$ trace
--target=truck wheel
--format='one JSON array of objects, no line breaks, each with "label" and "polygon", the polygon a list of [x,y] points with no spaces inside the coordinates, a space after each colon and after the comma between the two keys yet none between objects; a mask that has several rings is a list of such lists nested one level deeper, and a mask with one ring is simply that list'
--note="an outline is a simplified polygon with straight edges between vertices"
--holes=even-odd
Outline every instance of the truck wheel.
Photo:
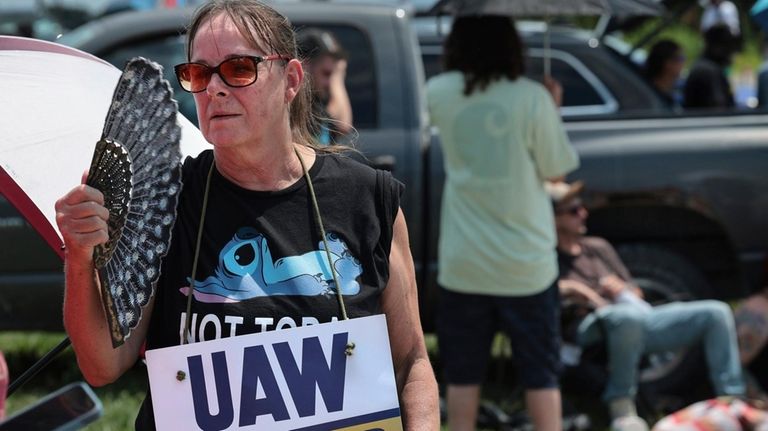
[{"label": "truck wheel", "polygon": [[[644,244],[620,245],[617,251],[633,277],[633,281],[643,290],[646,300],[655,306],[674,301],[687,301],[710,297],[710,287],[702,273],[684,257],[660,246]],[[694,348],[687,350],[649,354],[644,358],[640,372],[640,382],[654,393],[675,393],[685,387],[686,382],[690,382],[692,378],[706,378],[702,349]]]}]

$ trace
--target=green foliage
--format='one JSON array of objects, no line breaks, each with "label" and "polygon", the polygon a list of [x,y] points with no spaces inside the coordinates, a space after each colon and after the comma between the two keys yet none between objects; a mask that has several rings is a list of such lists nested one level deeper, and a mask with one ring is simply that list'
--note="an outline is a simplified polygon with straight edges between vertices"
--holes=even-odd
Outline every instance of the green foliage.
[{"label": "green foliage", "polygon": [[[647,50],[656,42],[663,39],[670,39],[681,45],[686,56],[686,67],[689,68],[702,52],[704,47],[703,38],[698,28],[698,20],[693,20],[689,17],[678,23],[670,24],[649,40],[641,48]],[[739,71],[753,71],[761,64],[760,43],[761,33],[747,22],[742,24],[743,34],[743,41],[742,50],[734,56],[733,69]],[[633,45],[639,43],[652,33],[660,23],[660,19],[652,19],[635,29],[622,35],[622,39]],[[745,17],[741,19],[749,19]]]}]

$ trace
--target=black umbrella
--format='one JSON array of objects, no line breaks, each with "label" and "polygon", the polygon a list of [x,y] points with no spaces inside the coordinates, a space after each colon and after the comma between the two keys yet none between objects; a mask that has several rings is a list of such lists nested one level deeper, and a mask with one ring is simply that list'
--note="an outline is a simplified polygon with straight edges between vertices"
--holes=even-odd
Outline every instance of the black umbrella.
[{"label": "black umbrella", "polygon": [[657,0],[440,0],[434,5],[428,14],[451,14],[456,16],[477,15],[532,16],[593,15],[633,16],[642,15],[658,15],[664,10]]},{"label": "black umbrella", "polygon": [[[662,13],[664,9],[659,0],[439,0],[427,14],[432,15],[474,16],[489,15],[518,17],[541,16],[548,23],[550,17],[567,15],[578,16],[603,15],[624,16],[658,15]],[[549,76],[550,65],[549,46],[549,25],[547,25],[544,46],[545,53],[544,64],[545,76]]]}]

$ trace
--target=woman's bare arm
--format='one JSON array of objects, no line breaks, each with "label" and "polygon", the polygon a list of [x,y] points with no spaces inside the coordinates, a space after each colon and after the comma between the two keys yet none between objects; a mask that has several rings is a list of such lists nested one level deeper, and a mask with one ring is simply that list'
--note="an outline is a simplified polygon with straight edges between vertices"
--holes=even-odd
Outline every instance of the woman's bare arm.
[{"label": "woman's bare arm", "polygon": [[110,332],[101,300],[98,276],[94,267],[93,252],[94,247],[108,241],[107,227],[108,211],[103,205],[103,196],[99,191],[82,183],[56,202],[56,220],[65,243],[65,275],[64,326],[72,342],[79,366],[87,381],[94,386],[100,386],[114,381],[136,362],[140,348],[145,338],[153,299],[143,312],[143,318],[123,345],[116,349],[112,347]]},{"label": "woman's bare arm", "polygon": [[382,296],[382,305],[387,321],[404,428],[408,430],[439,430],[439,412],[437,383],[427,353],[419,316],[414,266],[409,246],[406,222],[400,209],[395,221],[389,264],[390,272],[389,281]]}]

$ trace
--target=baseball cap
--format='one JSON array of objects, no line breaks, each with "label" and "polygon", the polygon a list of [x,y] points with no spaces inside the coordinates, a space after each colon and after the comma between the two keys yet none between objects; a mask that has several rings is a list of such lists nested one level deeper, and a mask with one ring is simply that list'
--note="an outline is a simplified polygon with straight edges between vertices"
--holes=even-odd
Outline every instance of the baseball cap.
[{"label": "baseball cap", "polygon": [[346,58],[346,53],[342,48],[338,41],[330,32],[316,28],[306,28],[297,32],[297,45],[300,57],[304,59],[312,59],[322,55],[330,55],[337,59],[342,59]]},{"label": "baseball cap", "polygon": [[584,185],[583,181],[576,181],[570,184],[565,182],[557,182],[545,181],[544,186],[546,191],[555,206],[580,194],[583,189]]}]

